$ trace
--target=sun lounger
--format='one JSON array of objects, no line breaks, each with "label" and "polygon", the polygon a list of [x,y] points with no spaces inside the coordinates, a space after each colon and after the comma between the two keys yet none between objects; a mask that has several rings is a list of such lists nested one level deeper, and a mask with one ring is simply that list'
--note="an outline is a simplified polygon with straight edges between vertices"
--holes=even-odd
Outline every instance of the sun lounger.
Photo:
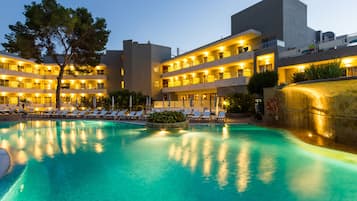
[{"label": "sun lounger", "polygon": [[225,112],[224,111],[220,111],[217,116],[216,119],[218,121],[224,121],[225,119]]},{"label": "sun lounger", "polygon": [[118,111],[116,118],[116,119],[121,120],[119,119],[124,119],[128,116],[126,114],[127,110],[123,110],[119,112]]},{"label": "sun lounger", "polygon": [[108,112],[109,111],[103,110],[95,117],[99,118],[97,117],[104,117]]},{"label": "sun lounger", "polygon": [[134,119],[138,120],[142,119],[143,113],[143,111],[137,111],[133,117],[132,119]]},{"label": "sun lounger", "polygon": [[115,119],[117,115],[118,111],[113,111],[110,113],[103,116],[107,119]]},{"label": "sun lounger", "polygon": [[127,119],[133,119],[135,117],[136,111],[131,111],[127,116],[126,115]]},{"label": "sun lounger", "polygon": [[191,117],[191,119],[196,120],[200,119],[201,117],[201,113],[197,111],[195,111]]},{"label": "sun lounger", "polygon": [[86,115],[85,117],[90,118],[95,118],[99,113],[99,111],[98,110],[95,110],[91,113]]},{"label": "sun lounger", "polygon": [[78,115],[80,111],[76,110],[75,110],[71,113],[66,115],[67,118],[76,118]]},{"label": "sun lounger", "polygon": [[201,117],[202,120],[210,120],[211,116],[211,115],[209,111],[205,111]]},{"label": "sun lounger", "polygon": [[77,117],[80,118],[84,118],[88,112],[88,110],[84,110],[86,111],[82,111],[78,113]]}]

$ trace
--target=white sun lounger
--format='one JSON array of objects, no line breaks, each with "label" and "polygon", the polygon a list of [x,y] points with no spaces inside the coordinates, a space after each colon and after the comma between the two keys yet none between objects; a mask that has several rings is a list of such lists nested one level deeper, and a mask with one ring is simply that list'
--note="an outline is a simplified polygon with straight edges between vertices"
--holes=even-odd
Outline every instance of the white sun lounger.
[{"label": "white sun lounger", "polygon": [[225,112],[224,111],[220,111],[217,116],[216,119],[218,121],[224,121],[225,119]]},{"label": "white sun lounger", "polygon": [[210,112],[209,111],[205,111],[201,117],[201,119],[206,120],[210,120],[211,116]]}]

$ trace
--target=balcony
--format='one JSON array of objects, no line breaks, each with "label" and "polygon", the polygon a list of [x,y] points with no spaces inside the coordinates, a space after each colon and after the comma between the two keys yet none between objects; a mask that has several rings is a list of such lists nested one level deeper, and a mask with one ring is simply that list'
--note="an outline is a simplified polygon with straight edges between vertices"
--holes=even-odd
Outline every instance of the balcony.
[{"label": "balcony", "polygon": [[163,88],[162,91],[164,93],[176,92],[189,91],[205,90],[214,89],[222,87],[242,86],[247,85],[249,81],[249,78],[247,77],[236,77],[234,78],[218,80],[214,82],[201,83],[190,85],[183,86],[171,87]]},{"label": "balcony", "polygon": [[[54,94],[56,90],[54,89],[44,89],[26,88],[17,88],[0,86],[0,91],[6,93],[24,93],[28,94],[45,93]],[[63,89],[62,88],[61,93],[67,94],[65,93],[76,94],[98,94],[103,93],[101,94],[106,94],[107,90],[105,89],[99,89],[96,88],[92,89]]]},{"label": "balcony", "polygon": [[37,79],[41,79],[43,76],[36,74],[25,72],[16,71],[2,68],[0,68],[0,74],[3,75],[9,76],[22,77],[32,78]]},{"label": "balcony", "polygon": [[162,74],[162,78],[169,77],[192,72],[206,69],[212,67],[216,66],[220,66],[228,64],[245,60],[253,59],[254,57],[254,52],[252,51],[248,52],[246,52],[236,55],[228,57],[201,64],[191,67],[185,68],[178,70]]}]

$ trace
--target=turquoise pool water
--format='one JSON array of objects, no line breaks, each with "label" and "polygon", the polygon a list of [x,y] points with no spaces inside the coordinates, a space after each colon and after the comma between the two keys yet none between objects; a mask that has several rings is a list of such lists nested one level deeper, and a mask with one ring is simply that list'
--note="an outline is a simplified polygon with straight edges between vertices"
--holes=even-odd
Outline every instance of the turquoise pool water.
[{"label": "turquoise pool water", "polygon": [[[142,126],[110,122],[92,121],[34,121],[19,123],[0,123],[0,147],[7,149],[11,154],[15,171],[0,180],[0,187],[6,190],[1,200],[32,201],[69,201],[73,200],[100,201],[122,200],[135,201],[202,201],[212,200],[287,201],[304,200],[311,201],[357,201],[357,165],[325,157],[315,152],[325,152],[324,149],[316,148],[312,151],[311,146],[300,144],[278,131],[248,125],[194,126],[187,130],[161,132],[149,130]],[[13,180],[15,172],[19,175]],[[18,167],[23,167],[19,173]]]}]

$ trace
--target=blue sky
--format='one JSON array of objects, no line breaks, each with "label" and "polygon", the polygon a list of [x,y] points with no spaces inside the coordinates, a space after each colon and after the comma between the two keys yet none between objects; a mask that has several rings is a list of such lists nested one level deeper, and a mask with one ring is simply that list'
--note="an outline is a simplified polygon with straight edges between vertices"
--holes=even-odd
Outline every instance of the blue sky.
[{"label": "blue sky", "polygon": [[[221,0],[217,1],[197,0],[86,0],[58,0],[61,4],[75,8],[80,6],[88,8],[93,15],[97,17],[104,17],[107,21],[108,27],[111,31],[110,39],[107,45],[107,49],[122,49],[122,40],[131,39],[140,42],[146,42],[150,40],[153,43],[172,47],[173,49],[180,48],[181,52],[188,51],[197,47],[219,39],[230,34],[230,16],[233,14],[260,1],[258,0]],[[311,28],[327,31],[331,30],[339,35],[344,34],[348,34],[357,32],[357,12],[354,11],[357,6],[357,0],[301,0],[308,5],[308,23]],[[0,42],[4,42],[4,34],[9,32],[8,25],[13,24],[18,20],[23,21],[23,5],[32,3],[32,0],[1,0],[2,5],[0,8]]]}]

